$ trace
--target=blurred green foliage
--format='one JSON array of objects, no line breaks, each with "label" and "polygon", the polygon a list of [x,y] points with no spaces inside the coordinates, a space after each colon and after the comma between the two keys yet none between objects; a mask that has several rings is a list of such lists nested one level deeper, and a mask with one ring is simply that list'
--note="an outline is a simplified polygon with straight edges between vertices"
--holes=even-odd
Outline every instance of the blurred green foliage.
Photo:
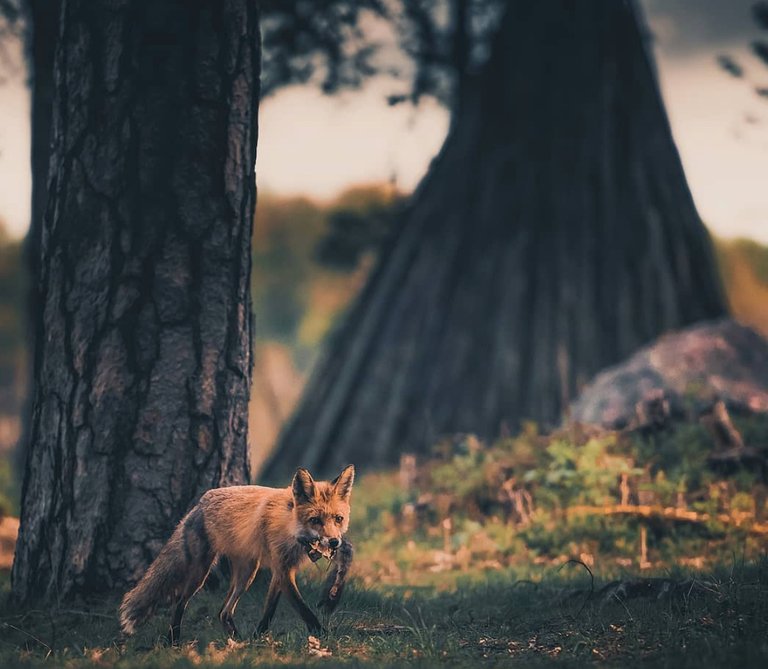
[{"label": "blurred green foliage", "polygon": [[27,346],[25,335],[24,309],[26,290],[26,276],[23,270],[22,242],[9,237],[4,226],[0,220],[0,517],[5,514],[18,514],[20,486],[13,468],[13,451],[16,435],[20,427],[20,414],[26,390]]},{"label": "blurred green foliage", "polygon": [[9,409],[16,410],[18,402],[23,395],[23,388],[19,388],[19,383],[23,382],[23,374],[25,370],[26,348],[24,318],[24,299],[26,292],[26,275],[23,269],[22,242],[9,237],[0,220],[0,413]]},{"label": "blurred green foliage", "polygon": [[368,255],[375,255],[393,230],[398,212],[401,198],[395,194],[388,194],[381,188],[375,189],[359,189],[347,191],[335,204],[327,218],[327,228],[324,236],[316,246],[316,257],[321,265],[344,272],[353,272]]},{"label": "blurred green foliage", "polygon": [[[681,564],[711,566],[729,558],[736,551],[750,560],[766,552],[766,535],[749,532],[749,523],[767,514],[765,487],[759,472],[746,468],[725,474],[711,468],[706,458],[716,449],[710,433],[698,425],[682,423],[674,429],[641,438],[637,434],[602,432],[573,426],[549,435],[540,434],[534,425],[526,425],[521,433],[486,445],[471,435],[440,441],[432,457],[419,465],[414,485],[404,488],[394,473],[368,476],[355,497],[356,531],[359,552],[371,555],[380,578],[406,574],[420,582],[432,582],[430,574],[448,572],[460,574],[470,568],[521,568],[526,565],[560,564],[569,558],[586,559],[611,577],[640,564],[641,529],[647,533],[647,556],[658,570]],[[733,417],[747,444],[768,456],[768,416]],[[747,513],[752,520],[743,525],[733,521],[733,513]],[[669,512],[681,511],[679,518]]]},{"label": "blurred green foliage", "polygon": [[288,345],[299,368],[307,368],[324,337],[355,294],[370,266],[382,240],[389,232],[401,197],[391,187],[374,184],[350,188],[328,203],[319,202],[303,197],[279,197],[268,193],[260,194],[254,223],[253,246],[252,293],[256,341],[276,340]]},{"label": "blurred green foliage", "polygon": [[286,341],[293,344],[307,305],[309,286],[317,271],[312,262],[312,250],[324,231],[324,213],[320,206],[305,198],[280,199],[264,193],[259,198],[253,237],[252,295],[255,317],[257,339]]},{"label": "blurred green foliage", "polygon": [[763,336],[768,336],[768,247],[747,239],[736,239],[732,240],[714,240],[719,267],[732,313],[738,319],[762,332]]},{"label": "blurred green foliage", "polygon": [[11,458],[7,457],[0,457],[0,518],[7,515],[18,516],[19,512],[20,492],[20,481],[13,470],[12,465]]},{"label": "blurred green foliage", "polygon": [[754,273],[757,278],[763,283],[768,285],[768,247],[762,245],[753,240],[747,239],[736,239],[728,244],[743,257]]}]

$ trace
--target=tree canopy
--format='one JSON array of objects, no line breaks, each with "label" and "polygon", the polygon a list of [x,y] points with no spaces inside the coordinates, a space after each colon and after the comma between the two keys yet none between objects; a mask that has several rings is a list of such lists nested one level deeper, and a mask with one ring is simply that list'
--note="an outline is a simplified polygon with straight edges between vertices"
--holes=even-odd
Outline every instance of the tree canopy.
[{"label": "tree canopy", "polygon": [[270,95],[282,86],[315,82],[327,93],[334,93],[343,88],[357,88],[367,79],[376,75],[388,75],[400,80],[403,85],[394,85],[388,101],[392,104],[408,101],[416,103],[424,96],[432,96],[451,108],[460,98],[459,90],[465,78],[480,71],[490,52],[490,42],[506,0],[269,0],[262,4],[262,32],[264,55],[262,70],[262,95]]},{"label": "tree canopy", "polygon": [[[735,78],[747,80],[758,96],[768,99],[768,85],[749,81],[746,69],[741,62],[730,54],[724,53],[718,56],[718,62],[723,70]],[[755,23],[761,31],[768,32],[768,2],[762,0],[753,4],[752,9],[752,16]],[[752,52],[764,65],[768,66],[768,40],[763,38],[753,40],[750,46]]]}]

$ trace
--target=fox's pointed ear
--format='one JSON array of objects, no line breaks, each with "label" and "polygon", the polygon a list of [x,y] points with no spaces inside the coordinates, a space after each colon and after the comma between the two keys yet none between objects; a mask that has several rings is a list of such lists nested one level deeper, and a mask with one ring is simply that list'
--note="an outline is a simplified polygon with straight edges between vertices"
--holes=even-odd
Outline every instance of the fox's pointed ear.
[{"label": "fox's pointed ear", "polygon": [[334,488],[334,493],[344,500],[348,499],[351,493],[355,475],[355,469],[354,465],[348,465],[332,483]]},{"label": "fox's pointed ear", "polygon": [[314,481],[309,471],[303,468],[298,468],[294,476],[292,483],[292,489],[294,500],[297,505],[311,501],[314,497],[315,490]]}]

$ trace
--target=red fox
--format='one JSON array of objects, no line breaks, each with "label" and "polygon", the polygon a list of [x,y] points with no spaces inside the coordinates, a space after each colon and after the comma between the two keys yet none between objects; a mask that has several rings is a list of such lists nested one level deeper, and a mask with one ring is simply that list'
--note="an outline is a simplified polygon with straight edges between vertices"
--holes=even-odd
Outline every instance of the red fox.
[{"label": "red fox", "polygon": [[124,596],[119,610],[121,628],[126,635],[133,634],[136,627],[150,616],[157,605],[170,601],[173,607],[169,638],[172,644],[179,644],[182,617],[189,600],[203,585],[216,559],[227,557],[231,568],[231,582],[219,615],[226,632],[234,637],[238,635],[233,616],[240,597],[250,586],[260,567],[270,568],[271,577],[262,618],[257,627],[257,634],[266,633],[282,593],[286,596],[313,634],[321,632],[321,624],[302,598],[296,583],[296,570],[307,557],[314,561],[324,556],[334,561],[335,568],[330,573],[320,605],[332,612],[341,595],[352,558],[352,546],[345,538],[349,522],[351,492],[354,480],[354,465],[348,465],[334,481],[314,481],[307,469],[297,469],[290,487],[279,489],[252,485],[225,487],[208,491],[178,524],[172,535],[137,585]]}]

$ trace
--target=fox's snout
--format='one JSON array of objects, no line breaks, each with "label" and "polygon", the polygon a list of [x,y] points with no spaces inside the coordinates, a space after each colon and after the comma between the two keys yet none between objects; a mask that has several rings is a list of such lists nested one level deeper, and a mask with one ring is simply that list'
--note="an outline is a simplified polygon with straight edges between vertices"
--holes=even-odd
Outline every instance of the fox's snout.
[{"label": "fox's snout", "polygon": [[333,537],[324,536],[320,536],[319,539],[322,545],[334,549],[338,548],[341,543],[340,537],[332,536]]},{"label": "fox's snout", "polygon": [[338,548],[341,544],[341,536],[329,536],[325,535],[321,532],[310,531],[300,536],[299,541],[302,543],[310,543],[319,542],[324,547],[328,547],[334,549]]}]

